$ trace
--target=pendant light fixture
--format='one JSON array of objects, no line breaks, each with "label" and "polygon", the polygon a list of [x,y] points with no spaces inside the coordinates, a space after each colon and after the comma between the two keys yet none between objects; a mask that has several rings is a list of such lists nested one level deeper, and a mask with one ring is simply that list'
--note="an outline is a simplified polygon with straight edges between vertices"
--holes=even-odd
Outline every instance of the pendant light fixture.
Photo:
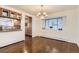
[{"label": "pendant light fixture", "polygon": [[44,19],[47,15],[47,14],[44,10],[44,5],[41,5],[41,9],[40,12],[37,13],[37,17],[38,16],[42,19]]}]

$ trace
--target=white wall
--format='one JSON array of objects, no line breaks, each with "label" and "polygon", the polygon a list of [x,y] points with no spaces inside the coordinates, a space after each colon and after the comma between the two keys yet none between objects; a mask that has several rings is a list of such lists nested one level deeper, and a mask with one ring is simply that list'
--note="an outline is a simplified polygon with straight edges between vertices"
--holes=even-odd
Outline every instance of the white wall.
[{"label": "white wall", "polygon": [[36,28],[37,32],[38,33],[40,33],[36,35],[38,36],[42,36],[46,37],[53,38],[61,40],[70,42],[75,43],[77,43],[79,45],[78,41],[79,43],[79,41],[77,37],[78,31],[77,33],[78,28],[77,30],[78,26],[78,24],[77,24],[78,22],[79,24],[77,16],[78,12],[77,13],[77,8],[75,9],[73,9],[60,12],[54,13],[48,16],[47,18],[51,18],[61,16],[66,16],[66,19],[64,19],[63,30],[62,31],[50,30],[42,30],[42,20],[38,19],[38,23],[37,21],[38,25]]},{"label": "white wall", "polygon": [[78,5],[77,14],[78,12],[77,17],[78,17],[77,24],[77,41],[76,41],[79,46],[79,7]]},{"label": "white wall", "polygon": [[38,19],[40,18],[34,17],[33,21],[32,22],[32,37],[39,36],[41,35],[41,27],[42,23],[41,25],[41,20]]},{"label": "white wall", "polygon": [[38,36],[36,35],[38,34],[36,28],[37,30],[36,26],[39,24],[37,24],[38,20],[33,18],[32,21],[32,37]]},{"label": "white wall", "polygon": [[11,44],[22,40],[25,40],[25,28],[24,30],[25,25],[23,24],[25,24],[25,20],[24,16],[25,14],[19,11],[9,7],[5,6],[0,6],[1,7],[9,9],[15,11],[22,13],[21,28],[23,30],[19,31],[7,32],[0,32],[0,47],[4,47],[3,46]]}]

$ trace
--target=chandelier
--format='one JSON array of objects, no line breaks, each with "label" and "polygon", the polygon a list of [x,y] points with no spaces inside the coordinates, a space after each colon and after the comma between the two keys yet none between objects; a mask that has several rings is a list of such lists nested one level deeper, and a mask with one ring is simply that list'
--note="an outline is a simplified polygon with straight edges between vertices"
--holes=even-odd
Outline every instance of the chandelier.
[{"label": "chandelier", "polygon": [[40,12],[37,13],[37,17],[38,16],[42,19],[44,19],[47,15],[48,14],[44,11],[44,7],[45,6],[41,5],[41,9]]}]

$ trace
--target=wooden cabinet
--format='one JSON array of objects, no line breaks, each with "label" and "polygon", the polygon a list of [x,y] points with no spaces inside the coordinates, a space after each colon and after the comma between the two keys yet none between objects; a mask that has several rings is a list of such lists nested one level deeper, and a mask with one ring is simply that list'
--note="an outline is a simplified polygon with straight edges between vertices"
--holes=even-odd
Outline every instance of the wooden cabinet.
[{"label": "wooden cabinet", "polygon": [[[21,18],[22,18],[22,14],[12,10],[9,10],[4,8],[0,8],[0,22],[1,24],[0,24],[0,32],[2,31],[3,32],[4,30],[6,31],[15,31],[21,29]],[[6,24],[2,24],[2,18],[4,20],[6,18],[5,22],[6,21]],[[7,30],[3,29],[3,27],[7,28]],[[9,23],[9,26],[8,26],[8,23]],[[11,24],[11,27],[10,24]],[[3,25],[6,25],[6,26]],[[8,19],[10,19],[8,20]],[[14,24],[12,25],[12,24]],[[9,20],[10,20],[10,21]],[[11,23],[12,23],[12,24]],[[17,24],[16,23],[17,23]],[[7,25],[6,24],[7,24]],[[9,29],[8,29],[9,28]]]},{"label": "wooden cabinet", "polygon": [[6,9],[2,9],[2,16],[9,17],[10,15],[10,11]]},{"label": "wooden cabinet", "polygon": [[19,19],[20,21],[21,17],[21,13],[20,13],[14,11],[2,8],[0,8],[0,17],[2,17],[14,19]]},{"label": "wooden cabinet", "polygon": [[13,11],[10,11],[10,18],[12,18],[20,20],[21,18],[21,14]]}]

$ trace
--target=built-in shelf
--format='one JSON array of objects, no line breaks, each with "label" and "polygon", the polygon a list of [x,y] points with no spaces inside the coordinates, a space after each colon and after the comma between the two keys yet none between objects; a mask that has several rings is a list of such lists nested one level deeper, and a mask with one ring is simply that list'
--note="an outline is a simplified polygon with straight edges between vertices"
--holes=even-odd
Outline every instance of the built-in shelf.
[{"label": "built-in shelf", "polygon": [[19,18],[15,18],[6,16],[0,16],[0,17],[5,18],[13,19],[20,20]]},{"label": "built-in shelf", "polygon": [[[7,31],[16,31],[21,29],[21,18],[22,18],[22,14],[17,12],[16,12],[12,10],[9,10],[4,8],[0,8],[0,22],[2,22],[2,23],[4,22],[8,24],[9,23],[9,26],[7,25],[6,26],[3,26],[3,24],[0,24],[0,33],[2,31],[3,32],[4,31],[4,32],[7,32]],[[13,25],[10,26],[10,23],[12,23]],[[4,20],[4,18],[7,20]],[[12,26],[12,28],[10,28]],[[9,19],[9,20],[8,20]],[[4,21],[3,20],[4,20]],[[7,22],[8,22],[8,23]],[[4,24],[5,25],[5,24]],[[10,27],[9,26],[10,26]],[[8,28],[9,28],[9,29]],[[7,30],[6,30],[7,29]]]}]

